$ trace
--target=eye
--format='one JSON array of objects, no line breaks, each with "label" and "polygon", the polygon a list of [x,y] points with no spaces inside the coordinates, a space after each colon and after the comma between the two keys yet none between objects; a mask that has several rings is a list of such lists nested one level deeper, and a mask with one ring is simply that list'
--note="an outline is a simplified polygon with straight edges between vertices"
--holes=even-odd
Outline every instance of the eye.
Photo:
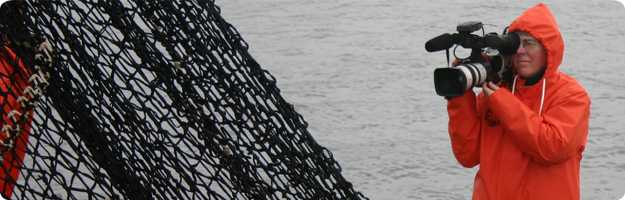
[{"label": "eye", "polygon": [[522,41],[522,45],[527,48],[532,48],[537,47],[539,43],[538,42],[537,40],[531,39],[526,39]]}]

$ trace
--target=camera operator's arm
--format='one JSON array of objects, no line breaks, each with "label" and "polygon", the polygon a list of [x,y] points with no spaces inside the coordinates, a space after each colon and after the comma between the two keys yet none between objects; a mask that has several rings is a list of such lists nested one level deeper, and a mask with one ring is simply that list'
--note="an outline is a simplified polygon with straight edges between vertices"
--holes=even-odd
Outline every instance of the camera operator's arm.
[{"label": "camera operator's arm", "polygon": [[447,108],[449,117],[449,133],[451,141],[453,153],[460,164],[468,168],[473,167],[479,164],[480,156],[479,158],[480,146],[480,122],[476,106],[476,97],[473,91],[471,90],[465,92],[463,96],[459,96],[451,99],[448,102]]},{"label": "camera operator's arm", "polygon": [[495,115],[501,122],[503,126],[507,131],[521,150],[530,156],[535,160],[546,164],[551,163],[558,163],[567,160],[578,153],[582,149],[587,137],[590,100],[585,91],[580,87],[569,87],[558,89],[566,91],[553,94],[552,101],[547,108],[546,106],[541,116],[536,112],[517,99],[512,93],[505,89],[499,89],[488,97],[489,105]]}]

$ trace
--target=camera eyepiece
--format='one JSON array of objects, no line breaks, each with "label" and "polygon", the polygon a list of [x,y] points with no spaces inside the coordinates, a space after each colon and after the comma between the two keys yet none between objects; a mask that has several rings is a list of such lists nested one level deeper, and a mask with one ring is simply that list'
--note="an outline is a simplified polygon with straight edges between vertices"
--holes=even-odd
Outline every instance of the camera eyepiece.
[{"label": "camera eyepiece", "polygon": [[498,35],[495,33],[490,33],[484,36],[484,40],[486,44],[486,46],[494,48],[500,51],[501,54],[506,55],[511,55],[515,54],[520,45],[520,38],[518,34],[513,32],[506,34]]}]

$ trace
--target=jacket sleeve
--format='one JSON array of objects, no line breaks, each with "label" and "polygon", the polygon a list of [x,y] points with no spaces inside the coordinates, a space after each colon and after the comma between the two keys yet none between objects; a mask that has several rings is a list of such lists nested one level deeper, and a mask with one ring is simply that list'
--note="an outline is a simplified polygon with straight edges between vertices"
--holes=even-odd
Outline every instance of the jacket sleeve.
[{"label": "jacket sleeve", "polygon": [[585,143],[588,132],[588,126],[590,101],[589,97],[582,88],[570,89],[563,88],[566,92],[561,92],[559,96],[554,96],[554,101],[547,107],[543,110],[542,117],[515,97],[507,89],[502,89],[498,90],[488,98],[489,106],[494,114],[501,122],[506,131],[523,152],[530,156],[535,161],[546,164],[553,164],[562,162],[567,160],[576,154]]},{"label": "jacket sleeve", "polygon": [[459,163],[463,166],[469,168],[476,166],[479,162],[480,158],[479,154],[480,150],[480,122],[476,106],[476,97],[474,91],[468,91],[462,96],[454,98],[448,101],[447,109],[449,117],[449,125],[448,125],[452,148],[454,154]]}]

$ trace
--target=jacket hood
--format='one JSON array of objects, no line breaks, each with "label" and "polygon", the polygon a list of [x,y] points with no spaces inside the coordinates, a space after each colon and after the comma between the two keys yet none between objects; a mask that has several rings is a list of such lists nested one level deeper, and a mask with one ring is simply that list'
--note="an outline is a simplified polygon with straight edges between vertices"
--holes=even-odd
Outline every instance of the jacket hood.
[{"label": "jacket hood", "polygon": [[529,33],[541,43],[545,49],[547,54],[547,68],[544,76],[546,77],[551,76],[557,72],[563,58],[564,48],[564,42],[555,19],[548,7],[544,3],[539,3],[533,7],[529,8],[512,22],[509,27],[509,32],[516,32],[520,31]]}]

